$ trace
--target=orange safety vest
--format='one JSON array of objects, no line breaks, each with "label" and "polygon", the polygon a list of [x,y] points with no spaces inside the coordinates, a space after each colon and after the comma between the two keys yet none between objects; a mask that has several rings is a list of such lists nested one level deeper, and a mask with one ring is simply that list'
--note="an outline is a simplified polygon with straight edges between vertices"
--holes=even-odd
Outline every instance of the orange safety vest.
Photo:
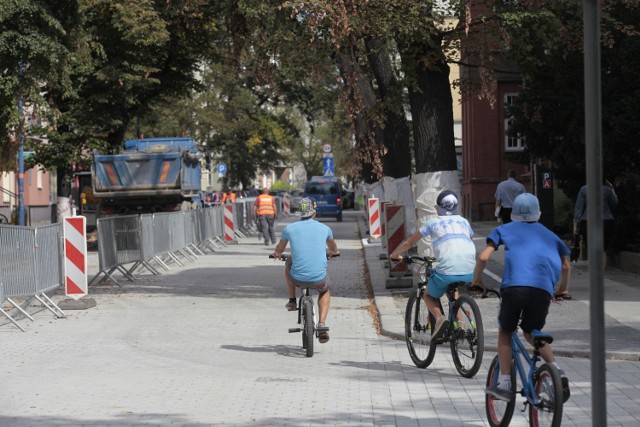
[{"label": "orange safety vest", "polygon": [[257,216],[266,215],[270,215],[275,216],[275,212],[273,204],[274,204],[274,200],[272,196],[264,194],[260,194],[257,199],[255,203],[257,207]]},{"label": "orange safety vest", "polygon": [[226,193],[223,194],[222,201],[222,202],[224,205],[227,200],[228,197],[229,199],[229,203],[235,203],[236,199],[236,197],[235,193],[232,192],[230,195]]}]

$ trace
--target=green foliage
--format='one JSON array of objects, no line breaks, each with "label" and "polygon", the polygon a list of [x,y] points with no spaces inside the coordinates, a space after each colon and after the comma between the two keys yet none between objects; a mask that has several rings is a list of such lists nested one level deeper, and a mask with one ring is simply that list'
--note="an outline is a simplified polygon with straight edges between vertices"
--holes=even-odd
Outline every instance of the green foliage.
[{"label": "green foliage", "polygon": [[271,189],[272,190],[292,190],[296,189],[296,187],[286,182],[280,181],[282,180],[278,180],[272,184]]},{"label": "green foliage", "polygon": [[15,159],[18,135],[27,132],[18,111],[18,100],[22,99],[25,110],[37,112],[42,116],[48,108],[46,97],[47,91],[54,89],[68,97],[73,90],[66,68],[73,46],[75,30],[78,25],[77,2],[72,0],[55,1],[3,0],[0,5],[0,92],[0,170],[12,170],[16,167]]}]

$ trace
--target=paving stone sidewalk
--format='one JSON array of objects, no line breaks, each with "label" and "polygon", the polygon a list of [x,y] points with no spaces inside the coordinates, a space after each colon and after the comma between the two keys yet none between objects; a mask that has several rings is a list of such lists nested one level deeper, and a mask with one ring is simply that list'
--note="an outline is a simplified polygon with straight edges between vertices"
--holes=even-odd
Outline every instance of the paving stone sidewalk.
[{"label": "paving stone sidewalk", "polygon": [[[634,361],[640,361],[640,313],[636,310],[640,299],[640,276],[613,269],[605,272],[605,337],[607,358]],[[545,330],[554,336],[554,351],[558,356],[577,357],[590,357],[591,327],[589,304],[589,279],[587,262],[572,263],[572,271],[569,290],[574,299],[561,302],[552,302]],[[370,243],[368,238],[363,238],[366,264],[369,272],[377,306],[380,313],[382,334],[404,340],[404,315],[408,296],[413,289],[386,289],[386,283],[390,275],[385,265],[386,261],[380,258],[380,254],[386,254],[386,250],[379,241]],[[498,329],[497,318],[499,303],[497,296],[484,299],[476,299],[482,313],[485,331],[485,348],[489,351],[496,351]],[[492,276],[502,276],[502,261],[498,255],[488,263],[487,270],[493,275],[485,277],[485,285],[498,288],[499,284]],[[490,227],[472,225],[475,233],[474,239],[479,250],[484,247],[486,235],[491,231]],[[364,217],[358,223],[362,237],[368,236]]]}]

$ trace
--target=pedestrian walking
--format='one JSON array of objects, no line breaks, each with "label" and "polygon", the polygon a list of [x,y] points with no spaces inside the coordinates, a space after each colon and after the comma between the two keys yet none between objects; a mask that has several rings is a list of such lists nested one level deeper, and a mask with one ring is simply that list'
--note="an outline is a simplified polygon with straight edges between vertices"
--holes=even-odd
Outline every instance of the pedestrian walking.
[{"label": "pedestrian walking", "polygon": [[501,218],[504,224],[511,222],[511,215],[513,203],[514,200],[518,195],[526,192],[524,185],[516,180],[516,174],[514,170],[509,170],[507,179],[498,184],[495,195],[496,202],[495,203],[495,216]]}]

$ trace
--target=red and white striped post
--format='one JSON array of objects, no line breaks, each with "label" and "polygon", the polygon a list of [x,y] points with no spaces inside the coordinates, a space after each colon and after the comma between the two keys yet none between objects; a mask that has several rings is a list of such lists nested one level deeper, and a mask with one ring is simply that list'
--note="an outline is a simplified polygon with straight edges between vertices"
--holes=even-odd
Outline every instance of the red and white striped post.
[{"label": "red and white striped post", "polygon": [[64,260],[65,274],[65,294],[72,299],[77,300],[88,294],[87,262],[86,223],[85,216],[64,217],[63,228],[65,262]]},{"label": "red and white striped post", "polygon": [[387,245],[386,232],[387,234],[386,227],[386,222],[387,224],[386,215],[386,210],[388,206],[394,205],[394,203],[392,202],[381,202],[380,205],[381,227],[381,228],[382,245],[385,249]]},{"label": "red and white striped post", "polygon": [[235,204],[228,204],[223,206],[224,218],[224,232],[225,242],[235,242]]},{"label": "red and white striped post", "polygon": [[369,233],[370,239],[379,239],[381,235],[380,218],[380,210],[379,199],[375,198],[370,198],[366,201],[368,202],[369,224]]},{"label": "red and white striped post", "polygon": [[289,216],[290,214],[290,195],[287,193],[285,193],[283,199],[283,211],[284,215]]},{"label": "red and white striped post", "polygon": [[[385,207],[386,235],[385,233],[387,259],[390,255],[404,240],[406,227],[405,224],[405,205],[398,205],[390,204]],[[402,279],[407,271],[407,265],[403,262],[396,263],[389,259],[389,271],[390,275],[393,279],[386,280],[386,288],[409,288],[413,286],[413,279]]]}]

